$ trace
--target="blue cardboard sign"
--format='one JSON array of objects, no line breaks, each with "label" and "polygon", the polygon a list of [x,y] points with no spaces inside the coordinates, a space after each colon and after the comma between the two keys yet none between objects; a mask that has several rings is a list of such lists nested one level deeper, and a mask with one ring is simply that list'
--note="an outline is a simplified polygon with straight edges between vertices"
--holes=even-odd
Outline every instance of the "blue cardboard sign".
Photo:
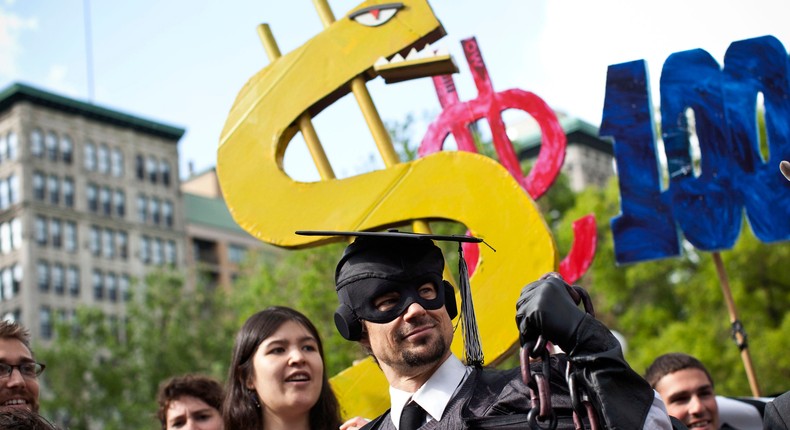
[{"label": "blue cardboard sign", "polygon": [[[674,53],[665,61],[660,78],[661,130],[667,162],[666,174],[659,164],[647,68],[644,60],[612,65],[608,69],[605,101],[600,135],[613,138],[621,198],[621,213],[611,221],[617,263],[630,263],[680,255],[680,232],[696,248],[707,251],[730,249],[738,238],[744,213],[755,236],[764,243],[790,239],[790,183],[783,178],[778,166],[781,160],[790,160],[790,60],[783,45],[771,35],[732,43],[726,52],[723,69],[705,50],[698,49]],[[757,93],[763,94],[769,159],[764,160],[759,148]],[[686,114],[687,109],[693,110],[700,153],[699,176],[693,171],[689,128]],[[662,189],[662,174],[668,175],[668,189]]]}]

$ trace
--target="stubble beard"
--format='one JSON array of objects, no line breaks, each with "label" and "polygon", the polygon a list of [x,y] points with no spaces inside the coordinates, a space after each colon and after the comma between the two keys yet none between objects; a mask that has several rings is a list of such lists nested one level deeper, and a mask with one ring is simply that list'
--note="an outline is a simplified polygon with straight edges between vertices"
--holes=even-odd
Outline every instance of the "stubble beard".
[{"label": "stubble beard", "polygon": [[[400,350],[400,362],[396,363],[385,363],[391,366],[410,369],[417,368],[437,363],[446,353],[449,346],[444,334],[438,329],[434,332],[437,336],[428,336],[413,343],[413,347],[420,347],[427,346],[427,348],[407,348],[405,347]],[[411,326],[416,327],[436,322],[427,316],[425,318],[414,322]],[[404,328],[396,335],[400,345],[404,345],[404,339],[409,330]]]}]

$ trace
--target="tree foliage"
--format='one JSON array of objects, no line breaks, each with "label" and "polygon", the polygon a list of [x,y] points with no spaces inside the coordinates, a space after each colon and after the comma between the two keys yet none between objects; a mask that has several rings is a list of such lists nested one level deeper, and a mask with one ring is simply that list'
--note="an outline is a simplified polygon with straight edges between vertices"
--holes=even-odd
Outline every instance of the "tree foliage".
[{"label": "tree foliage", "polygon": [[[600,319],[625,335],[628,341],[628,360],[637,371],[643,371],[657,355],[669,352],[684,352],[697,356],[710,370],[715,380],[717,391],[722,394],[747,396],[751,394],[739,351],[730,338],[730,323],[718,276],[710,253],[696,250],[684,241],[684,255],[680,257],[620,266],[615,263],[610,222],[612,217],[619,213],[619,194],[615,179],[604,189],[590,188],[575,196],[575,205],[564,213],[559,224],[566,225],[592,211],[597,217],[598,245],[595,260],[590,270],[580,281],[591,293]],[[739,315],[749,335],[750,351],[763,394],[782,392],[790,388],[790,359],[786,355],[783,340],[790,327],[790,283],[785,265],[790,259],[790,242],[766,244],[756,239],[745,221],[737,246],[721,253]],[[567,228],[555,232],[561,253],[568,252],[573,233]]]},{"label": "tree foliage", "polygon": [[49,347],[40,351],[39,356],[49,365],[44,381],[50,395],[42,400],[42,410],[66,422],[68,428],[85,429],[98,425],[105,429],[122,429],[153,428],[157,425],[155,395],[160,382],[171,376],[198,371],[221,379],[226,371],[232,343],[233,329],[220,294],[199,286],[190,291],[184,288],[183,278],[175,273],[156,273],[146,279],[145,288],[127,304],[125,323],[116,323],[97,308],[80,308],[76,314],[76,321],[56,323],[56,338]]},{"label": "tree foliage", "polygon": [[310,249],[289,251],[278,261],[256,259],[250,262],[249,274],[237,281],[230,298],[231,306],[237,313],[236,328],[240,327],[249,316],[258,311],[272,305],[285,305],[298,310],[303,313],[315,324],[323,340],[329,374],[333,375],[351,365],[353,361],[364,356],[362,351],[356,343],[347,341],[340,336],[334,325],[334,312],[338,305],[334,285],[334,276],[335,267],[345,244],[340,243]]},{"label": "tree foliage", "polygon": [[76,321],[56,323],[56,336],[48,348],[40,348],[39,357],[49,365],[44,380],[49,395],[42,399],[42,411],[75,429],[87,429],[97,425],[104,429],[149,429],[157,427],[155,395],[159,384],[167,378],[188,373],[203,373],[225,381],[236,332],[250,315],[271,305],[290,306],[306,314],[318,328],[323,340],[330,376],[347,367],[354,359],[361,358],[362,352],[356,344],[342,339],[334,328],[333,314],[337,304],[333,281],[334,265],[343,248],[338,244],[314,249],[289,252],[276,260],[266,257],[253,257],[246,264],[246,275],[238,280],[230,291],[211,290],[199,283],[195,288],[185,288],[183,276],[173,273],[156,273],[146,279],[144,289],[127,304],[125,324],[115,324],[98,308],[80,308],[76,315]]}]

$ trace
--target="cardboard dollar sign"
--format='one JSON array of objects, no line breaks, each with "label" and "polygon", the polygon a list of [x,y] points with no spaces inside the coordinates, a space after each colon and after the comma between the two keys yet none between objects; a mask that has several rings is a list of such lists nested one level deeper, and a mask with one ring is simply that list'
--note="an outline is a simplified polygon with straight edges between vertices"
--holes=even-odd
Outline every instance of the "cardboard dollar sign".
[{"label": "cardboard dollar sign", "polygon": [[[408,53],[413,47],[421,48],[445,33],[425,0],[410,0],[399,3],[364,2],[337,22],[325,18],[326,29],[295,50],[278,58],[251,78],[241,90],[229,114],[220,139],[217,170],[227,205],[238,224],[259,239],[280,246],[294,248],[322,245],[315,238],[295,235],[295,229],[346,230],[374,230],[421,220],[440,219],[457,221],[496,246],[498,253],[484,249],[471,283],[485,355],[493,360],[502,355],[518,340],[516,325],[504,325],[502,321],[514,321],[514,303],[522,286],[556,267],[556,249],[550,233],[534,203],[500,164],[480,155],[467,153],[437,153],[409,163],[388,163],[388,168],[340,180],[330,179],[307,183],[295,181],[285,173],[281,164],[286,147],[307,115],[314,116],[338,99],[374,76],[373,67],[378,58]],[[343,409],[349,414],[376,416],[388,406],[387,383],[373,362],[367,359],[331,379]],[[394,10],[376,14],[377,26],[367,26],[355,19],[386,6]],[[462,349],[460,336],[452,346],[457,355]],[[488,179],[484,184],[478,180],[480,174]],[[358,100],[365,96],[353,91]]]}]

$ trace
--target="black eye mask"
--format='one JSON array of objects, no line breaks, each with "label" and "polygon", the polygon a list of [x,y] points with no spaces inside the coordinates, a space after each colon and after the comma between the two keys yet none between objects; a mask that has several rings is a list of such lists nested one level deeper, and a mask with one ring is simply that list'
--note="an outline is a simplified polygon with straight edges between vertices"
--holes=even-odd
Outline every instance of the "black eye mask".
[{"label": "black eye mask", "polygon": [[[340,300],[350,306],[359,318],[376,323],[386,323],[392,321],[404,313],[410,305],[416,302],[428,311],[438,309],[445,305],[445,299],[444,284],[439,276],[427,276],[407,282],[402,282],[373,278],[365,278],[349,284],[343,288],[348,295]],[[399,296],[398,302],[390,309],[384,311],[378,310],[374,304],[375,299],[390,292],[397,292]],[[436,297],[432,299],[426,299],[420,296],[418,289],[427,283],[432,283],[436,289]]]}]

